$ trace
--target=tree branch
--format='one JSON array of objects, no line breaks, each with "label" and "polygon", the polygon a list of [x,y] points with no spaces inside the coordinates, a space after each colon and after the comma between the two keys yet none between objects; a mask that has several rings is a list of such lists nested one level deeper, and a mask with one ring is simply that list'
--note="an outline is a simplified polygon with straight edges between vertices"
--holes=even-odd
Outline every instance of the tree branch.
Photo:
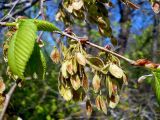
[{"label": "tree branch", "polygon": [[20,82],[22,80],[17,80],[10,89],[8,93],[7,92],[4,104],[2,111],[0,115],[0,120],[3,120],[4,115],[6,111],[10,101],[11,97],[15,90],[17,86]]},{"label": "tree branch", "polygon": [[[107,49],[103,47],[97,45],[91,42],[88,41],[84,42],[88,45],[89,45],[98,49],[102,51],[104,51],[111,54],[115,55],[115,56],[124,60],[133,65],[137,62],[136,61],[129,59],[121,55]],[[72,36],[64,32],[55,31],[52,33],[55,33],[63,35],[73,39],[77,41],[79,41],[81,40],[77,37]]]},{"label": "tree branch", "polygon": [[160,68],[160,64],[153,63],[153,62],[146,59],[139,59],[135,61],[125,57],[113,51],[110,51],[110,50],[100,46],[88,41],[88,37],[86,40],[86,38],[82,38],[76,37],[66,33],[67,32],[53,31],[53,33],[62,34],[60,35],[66,36],[70,38],[80,42],[82,41],[84,45],[85,44],[86,44],[93,47],[98,49],[102,51],[104,51],[113,55],[124,60],[132,65],[137,66],[144,67],[148,69],[155,70],[153,69],[158,69]]},{"label": "tree branch", "polygon": [[[82,41],[83,43],[98,49],[102,51],[104,51],[113,55],[124,60],[132,65],[137,66],[146,67],[144,68],[153,69],[151,70],[155,69],[160,68],[160,64],[153,63],[153,62],[146,59],[139,59],[135,61],[136,60],[132,60],[121,55],[115,52],[100,46],[93,43],[89,41],[88,42],[88,38],[81,38],[74,36],[71,35],[66,32],[57,31],[53,31],[53,33],[61,34],[62,35],[70,38],[80,42]],[[5,24],[7,25],[7,23],[0,22],[0,25],[5,25]],[[13,23],[8,23],[8,24],[12,24]]]}]

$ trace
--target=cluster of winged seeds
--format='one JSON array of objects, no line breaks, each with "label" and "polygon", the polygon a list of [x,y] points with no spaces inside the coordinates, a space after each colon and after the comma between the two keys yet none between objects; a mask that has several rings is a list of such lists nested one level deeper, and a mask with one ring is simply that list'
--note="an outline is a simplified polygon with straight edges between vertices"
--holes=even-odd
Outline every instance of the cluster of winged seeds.
[{"label": "cluster of winged seeds", "polygon": [[[96,105],[97,109],[103,111],[106,115],[107,111],[107,107],[109,107],[113,108],[118,104],[119,100],[119,92],[123,84],[127,84],[127,80],[126,76],[120,66],[120,62],[117,57],[113,56],[113,55],[102,52],[100,52],[97,56],[93,56],[89,54],[86,53],[85,49],[81,44],[81,43],[75,41],[73,42],[74,41],[70,42],[68,47],[66,47],[62,42],[61,45],[61,50],[63,51],[59,51],[55,46],[51,54],[51,59],[56,63],[61,63],[61,68],[59,73],[59,77],[58,84],[59,92],[63,98],[67,101],[71,100],[78,101],[86,101],[86,107],[88,116],[89,115],[91,115],[92,111],[92,104]],[[91,103],[91,97],[94,97],[95,102]],[[89,74],[90,69],[91,70],[93,74]],[[90,97],[91,93],[95,94],[94,95]]]}]

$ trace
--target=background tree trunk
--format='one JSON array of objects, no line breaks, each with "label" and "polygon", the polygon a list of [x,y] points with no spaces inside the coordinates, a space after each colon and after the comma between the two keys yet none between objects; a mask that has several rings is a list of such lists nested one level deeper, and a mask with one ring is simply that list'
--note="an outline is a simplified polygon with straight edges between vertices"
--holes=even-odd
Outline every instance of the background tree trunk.
[{"label": "background tree trunk", "polygon": [[159,62],[157,61],[158,57],[157,58],[158,54],[158,45],[160,42],[160,35],[157,33],[160,33],[160,12],[159,14],[155,14],[154,19],[153,34],[153,42],[152,47],[153,45],[152,52],[152,56],[153,54],[152,59],[154,62]]},{"label": "background tree trunk", "polygon": [[125,5],[123,9],[122,6],[123,6],[121,2],[119,0],[118,4],[119,4],[120,13],[121,17],[119,22],[120,24],[121,29],[120,27],[120,33],[118,37],[118,41],[120,46],[120,48],[118,52],[121,54],[124,54],[125,51],[127,46],[129,36],[130,28],[127,23],[128,22],[130,21],[129,17],[129,13],[130,11],[128,7],[126,6]]}]

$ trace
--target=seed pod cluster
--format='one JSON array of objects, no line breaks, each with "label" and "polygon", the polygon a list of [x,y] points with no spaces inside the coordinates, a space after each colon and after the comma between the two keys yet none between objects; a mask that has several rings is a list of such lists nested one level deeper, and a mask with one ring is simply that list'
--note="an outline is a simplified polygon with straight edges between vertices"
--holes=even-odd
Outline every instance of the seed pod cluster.
[{"label": "seed pod cluster", "polygon": [[76,19],[84,21],[85,20],[89,21],[91,23],[97,24],[98,29],[100,34],[105,37],[109,37],[110,38],[113,45],[117,45],[117,41],[114,37],[112,33],[112,29],[110,25],[110,22],[108,16],[108,10],[107,10],[105,5],[112,3],[109,1],[105,0],[105,4],[100,0],[65,0],[62,2],[62,6],[60,6],[58,11],[56,15],[56,20],[59,21],[59,20],[64,22],[66,25],[74,23],[72,19]]},{"label": "seed pod cluster", "polygon": [[119,102],[119,92],[123,84],[127,85],[128,83],[127,78],[124,72],[121,68],[120,65],[120,61],[114,56],[113,56],[110,54],[103,55],[103,59],[101,56],[102,54],[98,54],[101,55],[98,57],[89,57],[87,58],[87,62],[93,70],[94,75],[93,77],[92,84],[93,90],[95,93],[96,97],[95,102],[97,109],[103,111],[106,115],[107,113],[107,107],[113,108],[117,107],[116,106]]},{"label": "seed pod cluster", "polygon": [[[87,98],[86,103],[86,107],[87,115],[91,117],[92,109],[92,104],[96,105],[97,109],[107,114],[107,107],[113,108],[117,107],[116,106],[119,102],[119,92],[123,84],[127,84],[127,78],[125,74],[120,65],[120,62],[118,58],[110,54],[103,54],[103,58],[100,53],[99,56],[94,56],[87,54],[80,43],[76,42],[71,42],[68,48],[67,49],[64,45],[60,45],[64,48],[61,48],[62,50],[63,59],[61,63],[61,67],[59,75],[58,86],[60,94],[66,101],[72,100],[77,101],[83,101],[86,96]],[[89,67],[92,70],[93,74],[93,78],[90,86],[89,83],[85,70],[85,67]],[[90,99],[94,97],[95,102],[93,104]],[[92,93],[92,89],[94,94],[93,96],[89,96],[90,94],[90,90]],[[93,87],[88,87],[91,86]]]},{"label": "seed pod cluster", "polygon": [[[59,78],[59,90],[62,97],[67,101],[71,100],[72,99],[75,101],[83,101],[86,95],[86,93],[88,90],[88,79],[86,74],[84,68],[86,64],[86,59],[85,54],[86,54],[84,50],[83,50],[81,45],[79,44],[81,43],[73,43],[75,42],[71,43],[68,49],[66,48],[61,48],[66,50],[64,51],[62,51],[63,57],[63,59],[60,71]],[[62,45],[63,47],[65,46],[63,45]]]}]

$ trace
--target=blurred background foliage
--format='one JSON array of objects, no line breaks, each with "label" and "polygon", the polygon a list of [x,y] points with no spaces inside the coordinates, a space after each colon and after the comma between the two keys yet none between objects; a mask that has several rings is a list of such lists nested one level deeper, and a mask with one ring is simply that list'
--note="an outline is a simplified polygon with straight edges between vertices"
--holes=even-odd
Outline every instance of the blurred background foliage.
[{"label": "blurred background foliage", "polygon": [[[85,108],[85,103],[81,102],[76,103],[72,101],[68,102],[64,101],[62,97],[58,94],[58,74],[60,66],[55,64],[50,60],[49,56],[52,49],[55,44],[56,46],[56,38],[58,37],[50,33],[43,33],[42,39],[45,43],[43,50],[45,54],[47,62],[47,75],[45,80],[34,79],[23,82],[22,87],[17,88],[12,98],[7,110],[6,119],[12,120],[14,119],[21,118],[25,120],[43,120],[45,119],[50,120],[63,119],[67,120],[76,119],[87,119]],[[135,60],[141,58],[146,58],[155,62],[160,63],[160,50],[158,46],[160,45],[160,23],[159,25],[160,18],[160,14],[155,14],[152,10],[150,5],[148,1],[140,0],[134,0],[131,2],[137,3],[141,8],[137,10],[134,10],[126,6],[117,0],[112,0],[114,7],[107,8],[109,12],[109,18],[111,22],[111,26],[113,30],[114,35],[118,40],[119,45],[115,46],[115,50],[119,53],[131,59]],[[128,75],[129,85],[124,87],[121,92],[121,97],[119,105],[114,109],[109,109],[107,116],[95,109],[90,119],[98,119],[102,120],[107,118],[111,120],[113,119],[117,120],[122,119],[127,120],[131,119],[144,120],[155,120],[160,118],[160,108],[153,93],[152,86],[152,78],[148,78],[143,84],[138,84],[137,79],[143,75],[150,74],[146,69],[134,67],[123,61],[122,62],[122,66]],[[104,46],[111,43],[109,38],[101,37],[95,25],[91,23],[86,23],[83,21],[75,20],[72,26],[73,30],[77,35],[82,36],[88,36],[91,41],[99,45]],[[24,8],[27,7],[26,9],[16,13],[14,17],[22,15],[31,18],[35,18],[39,11],[39,0],[21,0],[21,4],[18,5],[13,12],[15,12]],[[2,46],[4,41],[6,37],[5,34],[8,28],[4,27],[0,29],[0,75],[3,79],[7,88],[6,93],[11,86],[13,81],[14,80],[10,80],[6,74],[7,65],[5,63],[2,56],[3,56]],[[58,9],[59,5],[61,1],[55,0],[46,0],[44,3],[45,12],[47,20],[54,23],[64,31],[65,27],[63,23],[55,21],[55,15]],[[11,6],[10,4],[14,2],[14,0],[0,0],[0,18],[7,14]],[[87,51],[95,55],[95,49],[91,48]]]}]

